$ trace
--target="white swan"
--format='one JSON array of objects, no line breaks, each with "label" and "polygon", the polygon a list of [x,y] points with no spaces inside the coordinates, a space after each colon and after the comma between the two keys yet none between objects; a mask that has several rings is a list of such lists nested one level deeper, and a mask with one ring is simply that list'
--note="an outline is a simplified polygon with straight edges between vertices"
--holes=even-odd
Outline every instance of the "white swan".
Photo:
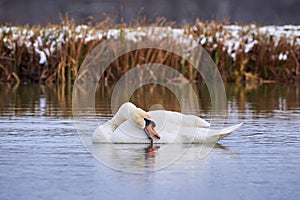
[{"label": "white swan", "polygon": [[[162,110],[158,110],[146,112],[129,102],[123,104],[113,118],[97,128],[93,134],[92,142],[97,143],[147,143],[151,142],[158,143],[192,143],[215,142],[223,138],[235,130],[237,130],[243,124],[239,124],[219,130],[209,129],[210,124],[199,117],[191,115],[187,115],[176,112]],[[154,130],[154,126],[157,131]]]}]

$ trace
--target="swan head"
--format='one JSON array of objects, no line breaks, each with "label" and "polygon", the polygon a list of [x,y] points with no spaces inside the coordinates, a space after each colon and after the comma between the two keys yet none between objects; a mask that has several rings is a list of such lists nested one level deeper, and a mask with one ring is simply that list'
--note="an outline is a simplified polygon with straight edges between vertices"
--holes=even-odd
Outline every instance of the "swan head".
[{"label": "swan head", "polygon": [[135,125],[139,128],[144,130],[150,140],[152,137],[150,136],[154,135],[156,138],[160,139],[160,137],[158,133],[154,130],[155,125],[156,126],[155,122],[151,120],[151,118],[150,114],[139,108],[135,108],[131,113],[131,119]]},{"label": "swan head", "polygon": [[154,129],[156,125],[154,121],[146,119],[145,117],[144,119],[146,124],[144,130],[149,139],[152,140],[151,134],[155,136],[157,139],[161,139],[160,138],[159,134],[154,130],[156,129]]}]

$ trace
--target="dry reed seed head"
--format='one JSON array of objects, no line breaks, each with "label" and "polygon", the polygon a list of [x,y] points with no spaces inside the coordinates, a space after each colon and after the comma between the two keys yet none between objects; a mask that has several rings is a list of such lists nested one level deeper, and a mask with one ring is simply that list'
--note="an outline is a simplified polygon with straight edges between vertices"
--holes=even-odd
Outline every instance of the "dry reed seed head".
[{"label": "dry reed seed head", "polygon": [[[254,64],[256,71],[252,71],[264,79],[266,74],[270,74],[275,68],[282,67],[282,64],[288,67],[299,63],[299,50],[294,50],[295,47],[299,46],[300,39],[296,36],[300,30],[294,27],[295,37],[292,30],[284,27],[260,27],[256,25],[236,26],[229,25],[225,22],[202,22],[197,20],[193,26],[189,26],[183,30],[183,34],[189,34],[197,41],[205,47],[211,55],[217,50],[218,54],[218,64],[222,74],[231,72],[221,71],[232,66],[238,66],[239,62],[236,58],[241,56],[246,57],[249,61],[246,65],[250,70]],[[85,55],[98,43],[104,40],[112,38],[118,31],[118,29],[102,30],[82,25],[77,26],[72,20],[65,20],[59,25],[49,25],[45,27],[36,26],[34,27],[13,27],[1,26],[0,38],[2,47],[1,51],[4,58],[0,60],[1,64],[10,70],[12,69],[22,80],[25,62],[22,61],[30,60],[29,65],[36,64],[31,64],[32,60],[37,60],[46,57],[51,72],[54,68],[58,69],[59,63],[66,68],[65,74],[57,73],[48,73],[49,77],[53,75],[60,81],[59,77],[68,76],[65,80],[69,79],[74,80],[73,76],[69,77],[70,72],[77,71]],[[118,78],[118,71],[123,70],[122,67],[111,71],[110,77]],[[152,60],[156,60],[156,56],[163,59],[161,54],[154,55],[150,51],[147,56]],[[282,79],[285,76],[279,77],[282,72],[270,78]],[[165,58],[166,62],[177,63],[171,58]],[[228,54],[233,60],[227,63],[226,58]],[[264,48],[267,48],[268,55],[262,52]],[[158,23],[164,24],[166,20],[158,20]],[[220,46],[224,47],[224,52],[217,48]],[[7,62],[7,59],[14,59],[14,62]],[[56,56],[58,51],[61,56]],[[263,47],[257,50],[257,46]],[[23,49],[25,44],[27,50]],[[184,67],[180,65],[179,70]],[[31,57],[31,59],[26,59],[26,57]],[[239,43],[244,45],[235,45]],[[274,33],[272,29],[276,29]],[[131,66],[125,67],[130,68]]]}]

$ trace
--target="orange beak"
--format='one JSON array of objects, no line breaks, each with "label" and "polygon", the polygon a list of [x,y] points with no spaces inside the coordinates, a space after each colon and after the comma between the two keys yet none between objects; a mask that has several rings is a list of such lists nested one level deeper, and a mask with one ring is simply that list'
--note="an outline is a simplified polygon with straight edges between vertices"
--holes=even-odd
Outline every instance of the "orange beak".
[{"label": "orange beak", "polygon": [[147,131],[152,134],[157,138],[160,139],[160,137],[158,133],[154,130],[152,123],[150,123],[146,128]]}]

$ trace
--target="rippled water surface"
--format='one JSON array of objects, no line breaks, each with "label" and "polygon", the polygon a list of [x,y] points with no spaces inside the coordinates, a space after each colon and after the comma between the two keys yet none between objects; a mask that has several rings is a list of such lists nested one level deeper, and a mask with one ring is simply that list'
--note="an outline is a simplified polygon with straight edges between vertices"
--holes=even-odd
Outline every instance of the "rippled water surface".
[{"label": "rippled water surface", "polygon": [[[135,152],[131,157],[125,151],[117,156],[113,154],[104,145],[102,152],[108,156],[114,156],[116,163],[122,167],[138,167],[144,173],[134,174],[117,171],[99,162],[88,152],[79,139],[72,117],[71,104],[71,87],[67,87],[58,89],[35,85],[23,85],[16,87],[0,85],[0,199],[181,199],[298,199],[300,194],[300,87],[296,85],[281,85],[271,84],[266,85],[246,87],[226,86],[227,98],[227,110],[226,125],[232,125],[241,122],[245,123],[241,129],[219,142],[206,157],[202,158],[198,153],[201,145],[184,146],[176,147],[187,151],[185,155],[168,167],[155,172],[151,172],[157,154],[164,146],[133,145],[124,145],[119,148],[126,149],[128,153]],[[180,111],[178,103],[171,93],[163,88],[153,85],[136,92],[132,98],[133,102],[148,110],[147,105],[160,104],[167,109]],[[100,123],[111,117],[111,113],[109,97],[110,93],[108,88],[103,92],[100,87],[96,97],[96,108]],[[210,120],[210,106],[208,94],[204,87],[198,87],[201,117]],[[151,98],[145,94],[150,91]]]}]

